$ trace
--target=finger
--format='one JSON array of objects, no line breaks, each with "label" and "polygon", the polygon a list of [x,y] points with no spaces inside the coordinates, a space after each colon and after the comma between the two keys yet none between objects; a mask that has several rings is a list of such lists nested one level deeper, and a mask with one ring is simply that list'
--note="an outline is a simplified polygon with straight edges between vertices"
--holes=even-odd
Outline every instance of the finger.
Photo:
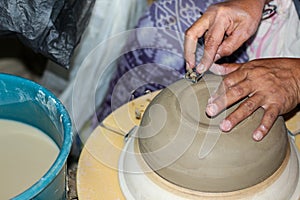
[{"label": "finger", "polygon": [[220,129],[223,131],[227,132],[229,131],[239,123],[245,119],[249,116],[256,110],[260,107],[261,103],[263,100],[263,96],[259,95],[255,95],[250,98],[247,99],[238,106],[238,108],[229,115],[220,123]]},{"label": "finger", "polygon": [[196,64],[195,63],[195,55],[198,39],[198,38],[202,37],[205,32],[206,32],[208,28],[207,18],[208,17],[202,16],[188,29],[187,29],[185,33],[184,46],[184,56],[186,60],[187,66],[191,68],[194,68]]},{"label": "finger", "polygon": [[276,107],[278,106],[271,106],[267,109],[265,109],[265,112],[261,121],[261,123],[258,127],[253,133],[253,139],[256,141],[261,141],[267,134],[273,125],[279,114],[279,109]]},{"label": "finger", "polygon": [[186,37],[185,36],[184,45],[184,55],[186,62],[186,67],[187,69],[191,69],[195,67],[196,63],[195,62],[195,53],[196,51],[197,41],[194,40],[190,38]]},{"label": "finger", "polygon": [[245,41],[250,37],[249,35],[244,33],[242,34],[238,31],[234,31],[232,34],[225,38],[221,45],[219,47],[217,53],[218,54],[222,57],[231,55],[234,51],[235,51],[241,46],[242,46]]},{"label": "finger", "polygon": [[209,100],[209,104],[207,105],[206,112],[209,116],[214,116],[216,115],[229,106],[245,97],[251,93],[252,93],[252,88],[249,84],[249,82],[250,81],[246,80],[241,82],[240,83],[227,88],[224,93],[225,94],[220,95],[216,98],[211,101],[211,99]]},{"label": "finger", "polygon": [[[221,84],[218,87],[215,93],[211,95],[211,96],[208,101],[208,103],[211,103],[220,96],[224,94],[229,88],[240,83],[241,82],[246,80],[247,78],[247,72],[244,70],[239,70],[232,73],[228,74],[223,80]],[[243,66],[244,65],[240,65],[239,67]],[[238,66],[239,64],[235,65]]]},{"label": "finger", "polygon": [[222,64],[217,64],[213,63],[211,67],[208,69],[212,72],[217,75],[226,75],[234,71],[235,71],[243,65],[244,64],[238,63],[232,63],[228,64],[230,63]]},{"label": "finger", "polygon": [[217,25],[219,26],[214,25],[206,32],[204,46],[204,52],[202,57],[200,61],[200,63],[197,67],[197,71],[200,73],[202,73],[208,69],[212,65],[215,60],[215,59],[219,59],[221,57],[218,55],[216,55],[219,47],[223,40],[225,34],[226,26],[225,22],[223,23],[218,23],[223,25]]}]

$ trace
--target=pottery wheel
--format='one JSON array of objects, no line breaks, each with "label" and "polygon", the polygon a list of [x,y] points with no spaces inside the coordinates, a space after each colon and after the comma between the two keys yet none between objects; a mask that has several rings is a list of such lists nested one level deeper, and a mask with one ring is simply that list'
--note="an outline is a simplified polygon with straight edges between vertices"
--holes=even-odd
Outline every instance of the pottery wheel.
[{"label": "pottery wheel", "polygon": [[194,84],[184,79],[177,82],[165,89],[158,95],[154,99],[147,108],[143,116],[138,133],[138,144],[143,158],[150,168],[163,178],[176,185],[189,189],[204,192],[227,192],[239,190],[253,186],[263,181],[272,175],[281,165],[287,154],[288,146],[287,132],[283,118],[279,117],[266,137],[260,142],[255,142],[252,138],[252,133],[259,124],[263,114],[263,110],[259,109],[228,133],[224,133],[219,130],[219,122],[231,112],[238,104],[226,110],[214,118],[209,118],[205,113],[207,102],[210,95],[218,86],[221,80],[219,76],[206,74],[200,82]]}]

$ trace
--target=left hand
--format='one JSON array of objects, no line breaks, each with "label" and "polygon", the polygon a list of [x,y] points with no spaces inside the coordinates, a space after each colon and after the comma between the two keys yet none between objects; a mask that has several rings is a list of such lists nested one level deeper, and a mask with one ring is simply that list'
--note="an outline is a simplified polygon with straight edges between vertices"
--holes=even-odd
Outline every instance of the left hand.
[{"label": "left hand", "polygon": [[249,116],[257,109],[261,106],[264,110],[264,114],[260,124],[253,133],[253,138],[256,142],[262,140],[268,133],[278,116],[287,113],[297,106],[300,101],[300,59],[286,58],[275,58],[271,59],[258,59],[242,64],[232,64],[214,65],[210,70],[215,73],[221,75],[226,75],[215,94],[214,93],[208,101],[206,112],[209,116],[214,116],[229,106],[241,99],[248,96],[249,98],[239,105],[239,107],[223,120],[220,125],[220,129],[223,131],[229,131],[240,122]]},{"label": "left hand", "polygon": [[[256,32],[261,20],[264,4],[270,0],[226,0],[226,1],[211,5],[208,8],[205,12],[185,33],[184,50],[184,56],[186,60],[186,64],[187,68],[193,69],[195,66],[198,73],[202,73],[209,69],[213,63],[222,57],[230,55],[236,50]],[[196,67],[195,55],[198,39],[204,35],[204,52],[199,64]]]}]

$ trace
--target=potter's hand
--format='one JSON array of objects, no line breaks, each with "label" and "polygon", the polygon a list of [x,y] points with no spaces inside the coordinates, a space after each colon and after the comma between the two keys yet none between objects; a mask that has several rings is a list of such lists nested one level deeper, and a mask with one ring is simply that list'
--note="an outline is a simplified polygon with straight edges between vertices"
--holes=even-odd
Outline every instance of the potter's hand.
[{"label": "potter's hand", "polygon": [[[215,61],[224,56],[227,56],[231,54],[236,50],[255,33],[260,22],[264,5],[266,0],[231,0],[210,6],[207,10],[185,33],[184,53],[187,68],[196,68],[199,73],[202,73],[208,69],[213,63]],[[196,67],[195,59],[195,55],[198,38],[202,37],[204,34],[204,53],[200,62]]]},{"label": "potter's hand", "polygon": [[210,70],[217,74],[223,75],[227,74],[224,78],[217,91],[211,97],[208,101],[206,111],[209,116],[214,116],[230,105],[245,97],[249,97],[234,111],[225,119],[220,123],[220,129],[224,131],[229,131],[241,121],[253,113],[257,108],[262,107],[264,110],[264,114],[260,124],[253,133],[253,139],[256,141],[260,141],[268,132],[279,115],[285,114],[297,106],[300,101],[300,59],[284,58],[276,58],[274,59],[259,59],[243,64],[234,64],[214,65]]}]

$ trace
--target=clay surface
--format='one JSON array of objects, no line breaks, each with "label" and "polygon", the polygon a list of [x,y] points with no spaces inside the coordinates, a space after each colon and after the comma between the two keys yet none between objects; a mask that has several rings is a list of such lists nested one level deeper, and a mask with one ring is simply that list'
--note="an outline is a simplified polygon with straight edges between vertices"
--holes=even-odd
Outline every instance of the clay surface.
[{"label": "clay surface", "polygon": [[260,142],[255,142],[252,138],[252,132],[258,126],[264,110],[259,109],[247,119],[242,122],[229,133],[222,133],[219,129],[219,122],[235,108],[239,105],[238,104],[226,110],[214,118],[209,118],[205,113],[207,101],[211,94],[218,86],[222,77],[208,74],[202,78],[200,82],[194,84],[184,79],[177,82],[162,91],[150,104],[144,114],[142,120],[138,133],[138,140],[140,150],[144,159],[153,171],[168,181],[182,187],[203,192],[227,192],[234,191],[250,187],[259,183],[271,176],[281,165],[286,155],[288,147],[287,132],[282,116],[278,118],[268,135]]}]

